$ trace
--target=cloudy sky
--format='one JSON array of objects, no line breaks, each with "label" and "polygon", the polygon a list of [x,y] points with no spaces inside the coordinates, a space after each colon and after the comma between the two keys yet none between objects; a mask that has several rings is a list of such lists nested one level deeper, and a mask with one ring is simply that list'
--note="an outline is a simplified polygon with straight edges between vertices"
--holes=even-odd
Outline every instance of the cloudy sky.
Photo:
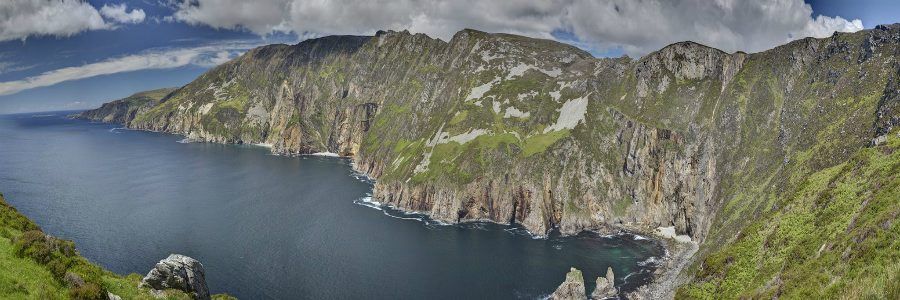
[{"label": "cloudy sky", "polygon": [[295,43],[304,39],[333,34],[371,34],[380,29],[408,30],[447,40],[459,29],[472,28],[490,32],[504,32],[557,40],[578,46],[599,57],[628,55],[638,57],[673,42],[691,40],[727,51],[761,51],[791,40],[809,36],[826,37],[837,31],[852,32],[880,24],[900,22],[900,7],[891,0],[852,1],[774,0],[491,0],[175,0],[1,0],[0,5],[0,113],[8,113],[89,108],[146,89],[183,85],[211,67],[233,58],[251,48],[269,43]]}]

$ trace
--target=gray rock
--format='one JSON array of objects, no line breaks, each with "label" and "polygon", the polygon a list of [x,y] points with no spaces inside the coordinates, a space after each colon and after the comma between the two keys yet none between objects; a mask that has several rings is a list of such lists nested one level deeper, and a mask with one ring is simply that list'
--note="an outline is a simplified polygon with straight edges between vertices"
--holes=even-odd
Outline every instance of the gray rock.
[{"label": "gray rock", "polygon": [[140,287],[161,291],[167,289],[174,289],[183,291],[190,294],[196,299],[210,299],[209,291],[205,279],[205,270],[200,262],[192,258],[178,254],[172,254],[167,258],[161,261],[141,280]]},{"label": "gray rock", "polygon": [[614,273],[611,267],[608,267],[607,272],[605,277],[610,284],[613,284],[614,280]]},{"label": "gray rock", "polygon": [[107,299],[110,300],[121,300],[123,299],[119,296],[115,294],[108,292],[107,293]]},{"label": "gray rock", "polygon": [[591,296],[592,299],[602,299],[614,297],[616,296],[618,292],[614,285],[614,274],[612,269],[609,266],[605,277],[598,277],[596,281],[596,287]]},{"label": "gray rock", "polygon": [[566,274],[566,279],[549,298],[552,300],[585,300],[587,299],[583,277],[581,271],[575,268],[571,268],[569,273]]}]

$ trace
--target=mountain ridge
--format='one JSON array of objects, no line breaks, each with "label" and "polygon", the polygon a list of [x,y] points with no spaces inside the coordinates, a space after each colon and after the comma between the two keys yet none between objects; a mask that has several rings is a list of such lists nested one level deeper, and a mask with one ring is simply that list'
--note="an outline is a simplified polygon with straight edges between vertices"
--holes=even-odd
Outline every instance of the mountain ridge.
[{"label": "mountain ridge", "polygon": [[[701,245],[697,257],[704,257],[733,240],[752,216],[770,215],[775,199],[788,195],[809,174],[843,162],[860,149],[893,132],[898,122],[896,79],[900,71],[900,24],[818,39],[801,39],[758,53],[727,52],[692,42],[674,43],[640,58],[596,58],[577,48],[557,42],[469,30],[458,31],[449,42],[406,32],[381,31],[373,37],[331,37],[305,41],[292,46],[262,46],[210,71],[124,121],[128,127],[181,134],[198,141],[271,144],[273,153],[287,155],[332,152],[353,157],[357,170],[377,179],[373,200],[447,222],[488,221],[520,224],[539,237],[554,229],[568,235],[584,230],[605,232],[628,231],[651,233],[667,227]],[[92,110],[81,117],[101,121]]]}]

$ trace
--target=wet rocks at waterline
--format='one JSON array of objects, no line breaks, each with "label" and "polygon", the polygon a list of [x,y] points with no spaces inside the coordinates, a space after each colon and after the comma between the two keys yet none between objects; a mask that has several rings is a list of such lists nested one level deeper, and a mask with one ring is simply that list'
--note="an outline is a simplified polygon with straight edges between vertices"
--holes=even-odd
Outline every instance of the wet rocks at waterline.
[{"label": "wet rocks at waterline", "polygon": [[614,285],[614,274],[612,268],[608,267],[605,277],[598,277],[596,280],[596,286],[594,291],[592,292],[591,297],[593,299],[603,299],[613,297],[618,293],[617,289]]},{"label": "wet rocks at waterline", "polygon": [[[584,300],[588,299],[582,272],[575,268],[571,268],[564,281],[549,298],[553,300]],[[605,277],[598,277],[595,290],[591,294],[590,299],[604,299],[614,297],[619,293],[613,284],[614,280],[614,274],[611,267],[608,267],[607,272]]]}]

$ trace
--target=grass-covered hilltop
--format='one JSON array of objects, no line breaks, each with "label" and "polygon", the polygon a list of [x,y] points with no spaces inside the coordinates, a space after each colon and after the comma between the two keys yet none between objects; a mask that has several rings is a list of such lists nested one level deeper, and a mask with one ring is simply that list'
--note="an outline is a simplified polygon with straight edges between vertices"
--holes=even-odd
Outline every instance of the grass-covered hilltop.
[{"label": "grass-covered hilltop", "polygon": [[[181,291],[170,289],[154,295],[148,288],[138,288],[143,275],[133,274],[122,276],[108,271],[90,262],[79,254],[73,242],[56,238],[43,232],[37,225],[8,204],[0,193],[0,299],[173,299],[193,299],[189,295]],[[225,300],[234,298],[223,294],[213,295],[213,299]]]},{"label": "grass-covered hilltop", "polygon": [[211,70],[181,88],[135,95],[80,114],[81,118],[125,123],[130,128],[178,133],[199,141],[270,144],[274,153],[292,155],[329,151],[353,158],[357,169],[376,179],[374,200],[446,222],[489,221],[520,224],[539,237],[555,229],[566,235],[582,231],[655,233],[678,238],[656,281],[630,297],[728,298],[757,297],[817,298],[822,297],[897,298],[898,247],[898,132],[900,117],[900,23],[821,39],[805,38],[760,53],[729,53],[691,42],[676,43],[640,58],[595,58],[578,48],[552,41],[469,30],[460,31],[448,42],[409,32],[380,32],[373,36],[328,36],[291,45],[262,46]]}]

